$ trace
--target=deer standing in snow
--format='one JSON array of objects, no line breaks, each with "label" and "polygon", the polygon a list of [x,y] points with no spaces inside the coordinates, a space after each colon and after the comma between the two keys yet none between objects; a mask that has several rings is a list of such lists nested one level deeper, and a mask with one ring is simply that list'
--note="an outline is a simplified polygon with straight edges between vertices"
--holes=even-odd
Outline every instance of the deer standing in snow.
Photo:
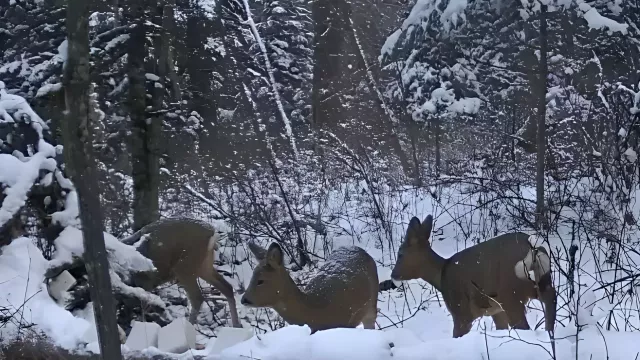
[{"label": "deer standing in snow", "polygon": [[254,271],[249,285],[241,300],[242,304],[249,307],[271,307],[289,324],[309,326],[313,332],[334,328],[356,328],[361,322],[366,329],[374,329],[377,312],[378,279],[376,263],[366,251],[356,246],[342,247],[335,250],[305,287],[304,291],[300,290],[291,277],[284,265],[284,254],[282,248],[276,243],[272,243],[267,250],[253,243],[249,243],[249,247],[259,262]]},{"label": "deer standing in snow", "polygon": [[413,217],[410,221],[405,238],[398,251],[397,261],[391,275],[393,281],[400,281],[421,278],[441,292],[446,306],[452,316],[454,324],[453,338],[461,337],[469,332],[475,319],[485,316],[492,316],[497,329],[506,329],[510,326],[515,329],[530,329],[525,314],[525,304],[531,299],[539,299],[545,306],[545,327],[547,331],[553,331],[556,315],[556,292],[552,283],[550,261],[547,251],[542,247],[533,247],[528,239],[529,235],[519,232],[504,234],[463,250],[446,259],[436,253],[429,244],[433,221],[432,215],[428,215],[421,225],[419,218]]},{"label": "deer standing in snow", "polygon": [[121,241],[128,245],[133,245],[138,242],[137,248],[140,253],[152,261],[157,271],[137,272],[132,274],[132,284],[149,291],[162,284],[175,280],[185,289],[192,308],[189,318],[190,323],[195,324],[204,298],[197,281],[199,277],[219,290],[228,302],[233,327],[241,327],[238,317],[234,295],[234,289],[214,267],[215,252],[219,247],[219,233],[210,225],[201,221],[185,218],[162,219],[147,225],[132,235]]}]

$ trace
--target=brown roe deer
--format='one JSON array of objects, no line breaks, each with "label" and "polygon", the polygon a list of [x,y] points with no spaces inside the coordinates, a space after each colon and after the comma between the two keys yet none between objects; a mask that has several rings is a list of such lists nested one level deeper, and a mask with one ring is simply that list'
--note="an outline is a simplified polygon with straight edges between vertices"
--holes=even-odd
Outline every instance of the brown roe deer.
[{"label": "brown roe deer", "polygon": [[298,288],[283,264],[284,255],[281,247],[276,243],[272,243],[267,250],[251,242],[248,246],[259,261],[254,271],[249,285],[241,300],[242,304],[249,307],[272,307],[287,323],[295,325],[308,325],[312,332],[334,328],[356,328],[361,322],[366,329],[374,329],[377,316],[378,279],[376,263],[366,251],[356,246],[343,247],[336,249],[319,269],[316,276],[311,279],[303,291]]},{"label": "brown roe deer", "polygon": [[[545,327],[547,331],[553,331],[556,315],[556,292],[552,283],[550,261],[547,251],[542,247],[534,248],[528,240],[529,235],[519,232],[504,234],[463,250],[446,259],[436,253],[429,244],[433,221],[432,215],[428,215],[422,224],[418,218],[414,217],[410,220],[405,239],[398,251],[397,261],[391,275],[394,282],[421,278],[441,292],[446,306],[452,316],[454,324],[453,338],[461,337],[469,332],[475,319],[485,316],[492,316],[497,329],[506,329],[510,326],[515,329],[530,329],[525,313],[525,304],[531,299],[538,299],[545,305]],[[530,269],[534,274],[534,278],[530,279]]]},{"label": "brown roe deer", "polygon": [[129,237],[121,241],[126,244],[132,245],[141,240],[137,248],[140,253],[152,261],[157,271],[137,272],[132,274],[132,285],[137,286],[149,291],[162,284],[176,280],[185,290],[192,307],[189,320],[194,325],[196,321],[204,298],[198,283],[196,279],[200,278],[219,290],[228,301],[232,323],[234,327],[241,327],[238,317],[234,295],[234,289],[214,267],[215,252],[218,248],[219,233],[210,225],[201,221],[185,218],[171,218],[159,220],[147,225]]}]

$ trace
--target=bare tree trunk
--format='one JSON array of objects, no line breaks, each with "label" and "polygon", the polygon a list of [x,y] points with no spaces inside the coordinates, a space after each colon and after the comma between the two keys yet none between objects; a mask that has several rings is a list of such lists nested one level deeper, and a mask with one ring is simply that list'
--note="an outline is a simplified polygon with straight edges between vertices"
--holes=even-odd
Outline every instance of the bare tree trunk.
[{"label": "bare tree trunk", "polygon": [[420,127],[413,119],[409,119],[405,121],[408,125],[409,131],[409,136],[411,144],[412,157],[414,169],[414,184],[417,188],[422,186],[421,170],[421,166],[418,154],[418,149],[417,138],[420,131]]},{"label": "bare tree trunk", "polygon": [[347,30],[348,26],[347,22],[348,16],[343,14],[348,13],[349,7],[346,1],[338,0],[319,0],[312,3],[312,16],[314,23],[314,61],[312,101],[312,124],[317,129],[324,128],[334,130],[336,125],[342,122],[345,116],[345,111],[339,95],[345,91],[348,86],[348,82],[345,78],[346,65],[345,60]]},{"label": "bare tree trunk", "polygon": [[68,48],[68,56],[64,76],[65,99],[67,111],[65,120],[62,124],[67,170],[77,190],[84,245],[84,258],[89,278],[90,293],[93,303],[102,359],[122,359],[117,321],[104,239],[103,218],[99,197],[99,189],[97,167],[94,161],[90,117],[91,111],[89,103],[90,83],[89,77],[90,67],[89,61],[88,4],[85,0],[68,0],[67,16]]},{"label": "bare tree trunk", "polygon": [[[167,65],[168,77],[172,87],[173,97],[174,101],[179,102],[182,98],[182,93],[181,93],[179,77],[176,71],[173,53],[173,49],[169,48],[168,50]],[[171,15],[166,15],[173,17],[173,8],[170,7]]]},{"label": "bare tree trunk", "polygon": [[538,104],[537,139],[537,163],[536,186],[536,224],[540,230],[545,222],[545,197],[544,192],[545,170],[546,130],[545,128],[546,122],[546,102],[548,66],[547,61],[547,18],[546,20],[547,9],[547,5],[542,5],[540,16],[540,46],[539,75],[538,92],[537,96]]},{"label": "bare tree trunk", "polygon": [[114,14],[115,24],[116,27],[119,26],[120,22],[119,3],[119,0],[111,0]]},{"label": "bare tree trunk", "polygon": [[[148,126],[153,126],[157,127],[154,139],[149,139],[151,144],[157,144],[157,140],[159,136],[159,129],[164,119],[163,109],[166,81],[166,75],[168,71],[168,64],[170,41],[170,26],[169,13],[173,16],[173,8],[170,0],[156,0],[154,23],[161,27],[160,34],[154,39],[154,56],[155,64],[154,69],[157,78],[154,82],[153,93],[153,103],[151,125],[147,124]],[[148,152],[154,151],[157,156],[158,152],[157,145],[155,148],[147,149]],[[156,163],[155,167],[157,170],[158,166]]]},{"label": "bare tree trunk", "polygon": [[441,170],[441,156],[440,133],[440,119],[436,118],[434,121],[435,148],[435,173],[437,178],[440,174]]},{"label": "bare tree trunk", "polygon": [[[512,108],[511,125],[511,134],[515,135],[516,133],[516,115],[515,104],[511,104]],[[516,143],[516,139],[512,138],[511,141],[511,158],[514,163],[515,163],[516,157],[515,153]]]},{"label": "bare tree trunk", "polygon": [[134,222],[134,231],[139,229],[159,218],[159,151],[158,146],[161,123],[161,119],[155,115],[147,119],[146,108],[146,96],[144,66],[144,61],[146,53],[145,38],[145,9],[149,2],[140,0],[136,1],[132,0],[129,3],[129,10],[131,17],[135,22],[135,26],[131,31],[128,47],[129,108],[132,127],[131,151],[132,155],[132,171],[134,194],[133,214]]},{"label": "bare tree trunk", "polygon": [[174,101],[181,101],[181,93],[179,79],[175,69],[173,51],[171,45],[173,41],[175,26],[175,8],[176,0],[165,0],[162,15],[162,42],[163,58],[162,62],[166,76],[171,85]]}]

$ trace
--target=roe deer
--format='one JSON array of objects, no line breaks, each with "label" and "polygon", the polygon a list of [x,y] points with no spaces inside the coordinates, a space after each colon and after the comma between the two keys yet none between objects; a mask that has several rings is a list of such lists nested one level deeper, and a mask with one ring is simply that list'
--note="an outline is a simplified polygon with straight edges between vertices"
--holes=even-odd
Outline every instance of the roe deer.
[{"label": "roe deer", "polygon": [[234,295],[234,289],[214,267],[214,255],[219,246],[219,233],[210,225],[201,221],[185,218],[172,218],[159,220],[145,226],[132,235],[120,241],[131,246],[140,241],[137,248],[140,253],[151,260],[157,271],[137,272],[132,274],[132,285],[137,286],[149,291],[164,283],[176,280],[185,290],[192,307],[189,320],[194,325],[204,299],[197,281],[199,277],[216,288],[224,295],[228,302],[233,327],[241,327],[238,317]]},{"label": "roe deer", "polygon": [[[556,292],[552,283],[550,261],[547,251],[542,247],[534,248],[528,240],[529,235],[519,232],[504,234],[463,250],[446,259],[437,254],[428,243],[434,219],[429,214],[421,225],[419,218],[413,217],[410,221],[405,238],[398,251],[397,261],[391,275],[394,281],[410,280],[420,278],[429,283],[441,292],[446,306],[454,321],[453,338],[461,337],[469,332],[474,320],[483,316],[492,316],[497,329],[506,329],[510,326],[515,329],[530,329],[525,314],[525,304],[531,299],[540,299],[545,306],[545,327],[547,331],[553,331],[556,315]],[[529,279],[529,268],[535,275],[533,280]]]},{"label": "roe deer", "polygon": [[356,246],[342,247],[335,250],[305,287],[304,291],[300,290],[289,274],[283,263],[284,254],[282,248],[276,243],[272,243],[267,250],[253,243],[249,243],[249,247],[259,262],[254,271],[247,289],[241,300],[242,304],[249,307],[272,307],[287,323],[295,325],[308,325],[312,332],[334,328],[356,328],[361,322],[366,329],[374,329],[377,312],[378,280],[376,263],[366,251]]}]

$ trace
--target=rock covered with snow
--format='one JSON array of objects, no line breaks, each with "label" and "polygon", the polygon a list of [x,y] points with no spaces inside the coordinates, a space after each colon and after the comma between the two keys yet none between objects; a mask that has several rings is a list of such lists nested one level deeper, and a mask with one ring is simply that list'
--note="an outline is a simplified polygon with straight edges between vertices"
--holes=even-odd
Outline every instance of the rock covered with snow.
[{"label": "rock covered with snow", "polygon": [[174,320],[168,325],[161,328],[158,333],[158,344],[157,346],[160,351],[172,353],[183,353],[191,349],[195,349],[196,341],[196,331],[194,326],[184,317]]},{"label": "rock covered with snow", "polygon": [[0,330],[0,338],[7,340],[18,334],[18,327],[31,324],[35,324],[38,330],[42,331],[58,345],[67,349],[75,349],[82,341],[82,337],[91,324],[86,320],[76,317],[58,305],[49,295],[46,288],[44,274],[48,267],[48,263],[38,248],[27,238],[17,238],[9,245],[3,247],[0,257],[0,308],[12,309],[15,319],[21,319],[21,322],[12,322]]},{"label": "rock covered with snow", "polygon": [[158,334],[161,328],[158,324],[150,322],[143,322],[135,321],[127,339],[125,346],[131,350],[144,350],[150,347],[158,347]]}]

